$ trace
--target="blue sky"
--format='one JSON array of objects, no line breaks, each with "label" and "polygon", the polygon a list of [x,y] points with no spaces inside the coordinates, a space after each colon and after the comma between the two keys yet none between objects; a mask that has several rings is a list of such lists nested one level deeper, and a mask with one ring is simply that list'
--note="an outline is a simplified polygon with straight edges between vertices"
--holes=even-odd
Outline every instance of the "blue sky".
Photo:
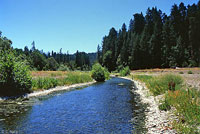
[{"label": "blue sky", "polygon": [[128,26],[133,14],[142,12],[145,14],[148,7],[153,7],[155,6],[159,9],[168,14],[170,13],[171,7],[174,3],[178,4],[183,1],[186,5],[196,3],[199,1],[197,0],[0,0],[0,29],[3,33],[3,37],[4,35],[13,41],[13,46],[19,48],[24,48],[25,45],[31,48],[31,44],[34,39],[36,46],[39,50],[43,49],[45,52],[53,50],[57,52],[62,48],[63,52],[67,52],[72,53],[76,52],[76,50],[88,52],[95,52],[98,44],[101,44],[103,36],[107,35],[111,27],[115,27],[118,31],[124,22]]}]

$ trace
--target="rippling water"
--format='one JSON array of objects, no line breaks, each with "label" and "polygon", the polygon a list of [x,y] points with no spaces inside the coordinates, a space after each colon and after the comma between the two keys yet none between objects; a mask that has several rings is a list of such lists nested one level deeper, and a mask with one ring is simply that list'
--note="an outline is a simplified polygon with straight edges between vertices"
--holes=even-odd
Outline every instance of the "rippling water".
[{"label": "rippling water", "polygon": [[51,134],[57,133],[88,134],[92,133],[107,134],[115,133],[113,134],[122,134],[131,133],[133,126],[130,121],[132,117],[133,113],[133,107],[131,103],[133,98],[130,89],[132,82],[128,80],[118,78],[114,78],[103,83],[98,83],[85,88],[80,90],[76,90],[68,92],[58,92],[44,97],[40,97],[32,98],[28,100],[24,101],[7,101],[1,102],[0,107],[0,133],[5,132],[3,133],[36,134]]}]

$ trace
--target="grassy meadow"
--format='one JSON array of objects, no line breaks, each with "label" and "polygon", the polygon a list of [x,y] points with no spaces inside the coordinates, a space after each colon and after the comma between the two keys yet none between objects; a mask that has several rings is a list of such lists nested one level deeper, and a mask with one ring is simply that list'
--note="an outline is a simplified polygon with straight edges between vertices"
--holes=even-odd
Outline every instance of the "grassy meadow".
[{"label": "grassy meadow", "polygon": [[31,74],[33,78],[32,83],[32,90],[34,91],[47,89],[52,88],[58,86],[70,85],[75,84],[89,82],[93,81],[92,77],[90,72],[74,71],[32,71]]},{"label": "grassy meadow", "polygon": [[[149,90],[154,96],[163,95],[164,97],[159,106],[160,111],[161,110],[165,110],[166,111],[171,109],[172,107],[175,108],[175,116],[176,114],[178,118],[179,119],[174,121],[173,125],[176,130],[180,133],[197,133],[198,128],[200,125],[200,91],[196,88],[188,85],[183,74],[192,75],[191,72],[200,75],[198,71],[197,72],[195,68],[195,71],[190,70],[190,71],[186,70],[177,72],[178,73],[173,73],[156,74],[158,71],[155,73],[153,71],[149,71],[145,70],[145,73],[141,71],[141,73],[137,72],[138,73],[131,76],[131,77],[144,83]],[[170,83],[174,83],[172,88]],[[144,74],[147,73],[148,71],[148,74]],[[184,73],[179,73],[182,72]]]}]

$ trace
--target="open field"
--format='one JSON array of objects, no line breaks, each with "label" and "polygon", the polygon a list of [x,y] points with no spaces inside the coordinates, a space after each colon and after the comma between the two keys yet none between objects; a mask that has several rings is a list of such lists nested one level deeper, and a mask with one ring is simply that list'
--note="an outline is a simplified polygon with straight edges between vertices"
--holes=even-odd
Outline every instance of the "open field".
[{"label": "open field", "polygon": [[131,73],[133,75],[162,75],[170,73],[171,74],[178,74],[182,76],[185,82],[189,87],[193,87],[199,90],[200,90],[200,68],[181,68],[173,69],[169,68],[171,69],[152,69],[136,70],[132,70]]},{"label": "open field", "polygon": [[72,72],[62,71],[32,71],[31,74],[33,78],[42,77],[55,77],[53,78],[58,77],[56,78],[66,77],[67,74]]},{"label": "open field", "polygon": [[60,71],[32,71],[31,74],[33,78],[32,86],[32,90],[39,90],[53,88],[57,86],[62,86],[76,84],[80,83],[84,83],[93,81],[93,78],[92,80],[90,72],[72,71],[68,71],[64,72]]}]

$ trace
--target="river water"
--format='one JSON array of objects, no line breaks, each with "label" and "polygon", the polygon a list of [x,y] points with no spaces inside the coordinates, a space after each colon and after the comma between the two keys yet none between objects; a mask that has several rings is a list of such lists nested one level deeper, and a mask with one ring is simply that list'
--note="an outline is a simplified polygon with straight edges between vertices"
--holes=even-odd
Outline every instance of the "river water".
[{"label": "river water", "polygon": [[133,94],[129,91],[133,83],[131,81],[119,78],[114,78],[102,83],[97,83],[79,90],[57,92],[46,96],[40,97],[31,98],[27,100],[3,101],[0,105],[0,133],[29,134],[52,134],[56,133],[60,134],[64,133],[79,134],[88,134],[92,133],[97,134],[127,134],[132,133],[133,125],[130,121],[133,115],[133,104],[131,103],[133,100]]}]

